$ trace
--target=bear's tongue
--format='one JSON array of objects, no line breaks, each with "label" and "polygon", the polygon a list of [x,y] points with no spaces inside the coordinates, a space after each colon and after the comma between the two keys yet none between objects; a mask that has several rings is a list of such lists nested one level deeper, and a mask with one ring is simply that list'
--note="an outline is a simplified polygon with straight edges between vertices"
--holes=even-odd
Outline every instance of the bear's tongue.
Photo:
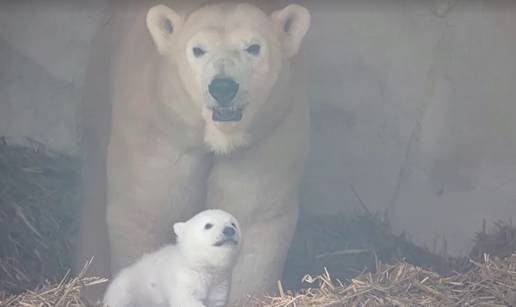
[{"label": "bear's tongue", "polygon": [[232,110],[231,108],[218,108],[213,110],[212,116],[212,120],[214,121],[221,122],[227,122],[234,121],[232,122],[240,121],[242,118],[242,110],[240,109],[236,109]]}]

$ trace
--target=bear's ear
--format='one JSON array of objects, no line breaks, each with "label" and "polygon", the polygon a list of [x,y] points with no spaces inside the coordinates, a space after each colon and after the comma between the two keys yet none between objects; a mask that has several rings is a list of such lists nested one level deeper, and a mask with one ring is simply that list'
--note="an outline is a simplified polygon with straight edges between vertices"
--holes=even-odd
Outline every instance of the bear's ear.
[{"label": "bear's ear", "polygon": [[173,37],[177,33],[183,22],[183,18],[165,5],[157,5],[148,10],[146,21],[147,27],[160,54],[165,54],[171,50]]},{"label": "bear's ear", "polygon": [[184,222],[178,222],[173,225],[174,232],[178,238],[183,236],[184,232],[185,224]]},{"label": "bear's ear", "polygon": [[297,54],[302,41],[310,26],[310,13],[305,7],[293,4],[284,8],[284,9],[273,12],[271,16],[275,22],[279,23],[280,29],[284,32],[283,39],[283,49],[287,57],[291,57]]}]

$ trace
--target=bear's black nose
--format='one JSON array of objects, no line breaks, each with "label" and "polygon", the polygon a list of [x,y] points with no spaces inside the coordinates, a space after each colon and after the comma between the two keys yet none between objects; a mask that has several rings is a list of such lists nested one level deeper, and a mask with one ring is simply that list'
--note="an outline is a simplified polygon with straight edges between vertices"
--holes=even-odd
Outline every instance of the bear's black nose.
[{"label": "bear's black nose", "polygon": [[210,94],[217,102],[220,107],[228,107],[231,103],[235,97],[239,89],[239,85],[236,81],[231,78],[216,78],[211,81],[208,88]]},{"label": "bear's black nose", "polygon": [[223,230],[223,234],[227,237],[232,237],[234,236],[236,232],[234,228],[230,227],[225,227]]}]

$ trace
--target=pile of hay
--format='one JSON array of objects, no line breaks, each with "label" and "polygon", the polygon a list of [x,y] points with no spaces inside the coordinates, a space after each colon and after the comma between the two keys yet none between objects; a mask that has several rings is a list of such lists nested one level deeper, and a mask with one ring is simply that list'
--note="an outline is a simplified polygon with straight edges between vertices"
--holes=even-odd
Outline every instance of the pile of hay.
[{"label": "pile of hay", "polygon": [[[245,303],[234,305],[234,307],[313,307],[362,306],[366,307],[387,306],[487,306],[491,307],[504,306],[514,306],[516,302],[516,254],[503,260],[484,255],[484,262],[471,261],[473,267],[465,273],[457,273],[445,278],[436,273],[404,262],[393,265],[378,264],[376,272],[362,274],[346,282],[332,278],[328,272],[314,278],[309,275],[304,276],[304,281],[310,287],[296,294],[290,291],[285,292],[279,282],[279,295],[274,297],[251,298]],[[94,307],[80,299],[80,290],[84,287],[106,281],[94,278],[84,278],[84,271],[76,278],[66,278],[56,285],[47,285],[35,291],[29,291],[0,302],[0,306],[8,307],[21,306],[29,307],[46,306]]]},{"label": "pile of hay", "polygon": [[289,289],[296,289],[300,287],[302,278],[307,274],[316,275],[326,269],[331,273],[333,277],[342,280],[349,279],[361,273],[374,271],[379,261],[392,264],[402,261],[434,271],[442,275],[465,271],[471,266],[467,258],[458,258],[448,257],[446,250],[446,241],[441,248],[434,247],[432,251],[414,244],[403,234],[395,235],[386,217],[371,213],[367,210],[362,210],[349,214],[338,214],[319,216],[304,215],[299,220],[296,234],[290,249],[283,278],[283,285]]},{"label": "pile of hay", "polygon": [[308,275],[303,280],[312,287],[296,294],[290,292],[284,293],[280,286],[279,296],[260,299],[253,299],[245,306],[260,307],[301,307],[324,306],[328,307],[345,306],[461,306],[516,306],[516,254],[503,260],[495,259],[485,255],[483,262],[472,262],[473,267],[466,272],[443,277],[436,273],[404,262],[393,265],[385,265],[379,264],[375,273],[365,273],[347,282],[332,279],[328,272],[315,278]]},{"label": "pile of hay", "polygon": [[4,138],[0,138],[0,300],[8,295],[16,294],[28,289],[33,289],[46,282],[58,282],[65,274],[71,264],[71,251],[77,236],[78,188],[78,163],[70,157],[47,150],[39,143],[28,141],[22,146],[13,144]]},{"label": "pile of hay", "polygon": [[482,259],[484,254],[494,255],[500,258],[505,258],[510,256],[516,249],[516,227],[512,225],[512,221],[497,221],[488,232],[486,229],[486,221],[484,220],[481,231],[476,234],[475,245],[470,252],[469,257],[478,261]]},{"label": "pile of hay", "polygon": [[[394,235],[386,218],[369,213],[364,205],[364,210],[352,214],[324,216],[302,216],[288,258],[282,284],[278,288],[279,296],[260,299],[254,298],[238,306],[268,307],[299,306],[502,306],[516,305],[516,256],[511,255],[516,248],[516,228],[510,223],[497,223],[491,232],[484,229],[477,234],[475,247],[470,254],[471,261],[465,258],[454,259],[446,256],[446,242],[431,251],[414,245],[403,235]],[[69,274],[72,251],[77,238],[79,205],[78,162],[70,157],[52,152],[35,142],[28,142],[23,146],[13,145],[0,138],[0,306],[72,306],[77,307],[92,306],[80,299],[80,292],[83,287],[105,281],[84,276],[84,271],[74,279]],[[486,257],[484,253],[501,257]],[[296,289],[293,293],[282,289]],[[320,272],[327,273],[314,278]]]},{"label": "pile of hay", "polygon": [[64,278],[57,284],[46,283],[37,287],[35,290],[29,290],[21,294],[12,296],[3,300],[5,301],[0,300],[0,306],[5,307],[16,307],[20,306],[29,307],[49,306],[56,307],[94,307],[94,305],[88,303],[79,297],[83,288],[106,282],[108,280],[92,277],[86,277],[87,268],[92,262],[86,264],[82,271],[77,275],[79,276],[73,278],[69,276],[69,272],[67,272]]}]

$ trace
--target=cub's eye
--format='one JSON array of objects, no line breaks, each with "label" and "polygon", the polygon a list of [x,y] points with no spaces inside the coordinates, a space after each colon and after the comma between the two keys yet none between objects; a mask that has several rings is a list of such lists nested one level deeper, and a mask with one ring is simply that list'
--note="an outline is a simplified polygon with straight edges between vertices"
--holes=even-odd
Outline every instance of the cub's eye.
[{"label": "cub's eye", "polygon": [[236,230],[237,228],[236,224],[232,222],[231,224]]},{"label": "cub's eye", "polygon": [[199,47],[194,47],[192,50],[193,53],[195,57],[199,58],[199,57],[203,56],[206,52],[206,51]]},{"label": "cub's eye", "polygon": [[244,50],[250,54],[254,55],[258,55],[260,54],[261,46],[258,44],[253,44],[251,45]]},{"label": "cub's eye", "polygon": [[210,229],[214,226],[212,225],[214,224],[208,223],[206,225],[205,223],[204,229],[208,230],[209,229]]}]

